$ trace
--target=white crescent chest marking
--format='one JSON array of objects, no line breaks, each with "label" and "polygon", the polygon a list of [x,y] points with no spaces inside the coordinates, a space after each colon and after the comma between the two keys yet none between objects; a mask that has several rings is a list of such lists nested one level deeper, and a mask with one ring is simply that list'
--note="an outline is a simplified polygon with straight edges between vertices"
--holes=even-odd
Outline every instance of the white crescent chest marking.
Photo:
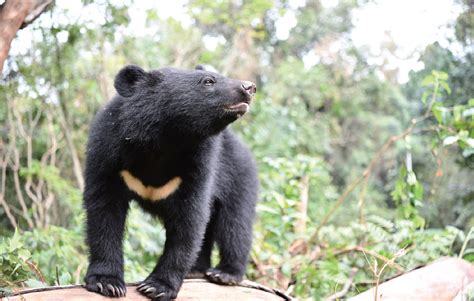
[{"label": "white crescent chest marking", "polygon": [[179,187],[182,181],[181,177],[175,177],[167,182],[167,183],[160,187],[149,186],[145,186],[141,181],[141,180],[133,176],[130,172],[126,170],[122,170],[120,173],[125,183],[129,189],[137,194],[144,199],[152,201],[158,201],[166,198],[176,191]]}]

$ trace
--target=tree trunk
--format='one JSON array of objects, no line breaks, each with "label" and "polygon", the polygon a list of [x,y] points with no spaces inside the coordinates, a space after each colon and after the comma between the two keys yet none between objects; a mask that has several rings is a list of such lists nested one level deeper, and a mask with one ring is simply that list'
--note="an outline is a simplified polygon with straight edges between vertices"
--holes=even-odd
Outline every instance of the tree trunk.
[{"label": "tree trunk", "polygon": [[6,0],[0,7],[0,75],[2,75],[4,63],[8,55],[12,41],[16,35],[18,30],[25,27],[36,19],[54,0]]}]

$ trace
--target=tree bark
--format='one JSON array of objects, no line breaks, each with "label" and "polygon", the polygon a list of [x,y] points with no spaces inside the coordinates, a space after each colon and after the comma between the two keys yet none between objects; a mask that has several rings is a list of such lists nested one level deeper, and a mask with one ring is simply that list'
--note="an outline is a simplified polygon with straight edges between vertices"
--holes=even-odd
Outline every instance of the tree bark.
[{"label": "tree bark", "polygon": [[8,55],[12,42],[15,37],[18,30],[25,27],[36,19],[54,0],[6,0],[0,7],[0,75],[2,75],[4,63]]}]

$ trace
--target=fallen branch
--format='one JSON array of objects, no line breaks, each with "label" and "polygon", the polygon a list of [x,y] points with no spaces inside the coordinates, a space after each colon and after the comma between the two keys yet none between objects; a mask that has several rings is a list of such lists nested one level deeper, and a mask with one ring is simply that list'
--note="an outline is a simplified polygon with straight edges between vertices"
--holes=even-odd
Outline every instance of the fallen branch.
[{"label": "fallen branch", "polygon": [[343,290],[341,290],[326,298],[326,301],[338,300],[339,299],[344,297],[349,291],[353,283],[353,280],[358,270],[357,268],[352,268],[348,279],[342,289]]},{"label": "fallen branch", "polygon": [[403,267],[398,264],[390,261],[392,260],[376,252],[369,249],[367,249],[362,246],[351,246],[340,250],[334,253],[335,256],[340,255],[345,253],[349,253],[355,251],[364,253],[376,258],[384,262],[384,264],[388,264],[390,266],[394,268],[399,272],[404,272],[405,270]]}]

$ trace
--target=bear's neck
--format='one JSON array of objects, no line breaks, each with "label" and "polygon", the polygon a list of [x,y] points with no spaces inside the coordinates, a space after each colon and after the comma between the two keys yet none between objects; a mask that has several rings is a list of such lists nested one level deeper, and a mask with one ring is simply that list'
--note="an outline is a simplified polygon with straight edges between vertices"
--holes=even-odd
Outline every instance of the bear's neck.
[{"label": "bear's neck", "polygon": [[138,151],[147,152],[163,152],[171,154],[172,153],[178,154],[183,153],[192,153],[200,149],[204,146],[212,144],[219,139],[220,132],[213,135],[204,137],[189,135],[163,135],[165,134],[156,135],[151,139],[143,139],[132,141],[130,141],[131,146]]},{"label": "bear's neck", "polygon": [[182,151],[191,151],[199,148],[202,144],[207,144],[214,139],[214,136],[202,137],[190,135],[160,135],[159,143],[158,147],[161,149],[165,148],[168,149],[181,152]]}]

